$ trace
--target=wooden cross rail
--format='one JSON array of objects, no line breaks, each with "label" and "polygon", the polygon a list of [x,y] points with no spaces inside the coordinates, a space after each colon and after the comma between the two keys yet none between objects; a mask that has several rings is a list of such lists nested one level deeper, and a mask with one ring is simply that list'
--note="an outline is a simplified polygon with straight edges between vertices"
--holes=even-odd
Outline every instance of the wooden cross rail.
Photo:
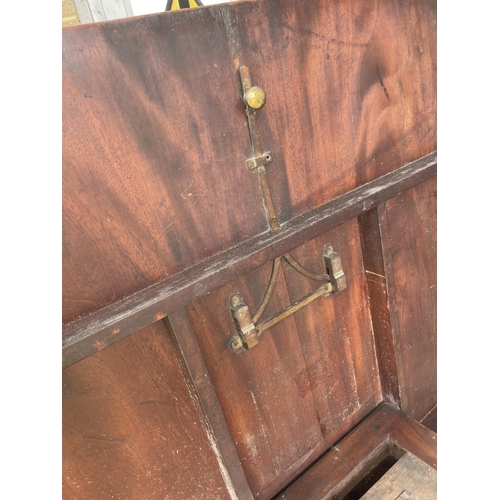
[{"label": "wooden cross rail", "polygon": [[436,175],[437,171],[436,151],[346,193],[325,204],[284,223],[277,229],[259,235],[210,257],[159,282],[95,312],[63,325],[63,369],[183,307],[214,290],[248,273],[266,263],[313,239],[339,225],[370,210],[400,193],[415,186]]}]

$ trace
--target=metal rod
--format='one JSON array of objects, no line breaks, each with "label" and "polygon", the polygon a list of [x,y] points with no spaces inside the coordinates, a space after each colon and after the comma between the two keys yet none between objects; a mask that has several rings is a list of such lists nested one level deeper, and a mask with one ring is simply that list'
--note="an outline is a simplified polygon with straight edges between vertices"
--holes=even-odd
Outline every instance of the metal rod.
[{"label": "metal rod", "polygon": [[[265,167],[257,167],[257,173],[266,211],[271,229],[275,229],[279,227],[275,209],[266,175],[266,171]],[[263,153],[257,123],[256,112],[245,105],[249,128],[250,139],[254,157],[260,157]],[[247,66],[241,66],[239,70],[244,95],[249,91],[252,86],[249,70]]]},{"label": "metal rod", "polygon": [[296,261],[290,253],[284,253],[283,257],[288,263],[291,267],[301,274],[310,279],[318,281],[329,281],[329,274],[319,274],[308,271],[304,268],[303,268],[301,264]]},{"label": "metal rod", "polygon": [[257,167],[257,173],[262,194],[264,199],[264,203],[267,213],[271,229],[275,229],[279,227],[279,222],[278,222],[269,186],[266,175],[265,167]]},{"label": "metal rod", "polygon": [[292,315],[297,311],[304,307],[311,302],[325,294],[332,291],[332,287],[331,283],[327,283],[315,291],[307,295],[300,300],[291,305],[276,315],[270,318],[256,327],[257,334],[260,336],[263,332],[283,320]]},{"label": "metal rod", "polygon": [[258,320],[264,311],[268,304],[274,290],[277,281],[281,260],[281,256],[273,260],[271,277],[269,282],[265,293],[257,309],[252,318],[252,322],[255,324]]},{"label": "metal rod", "polygon": [[[249,128],[250,137],[253,150],[254,156],[260,156],[262,153],[262,149],[258,129],[256,117],[256,112],[245,105]],[[252,86],[248,67],[244,66],[240,66],[240,76],[244,95],[249,91]]]}]

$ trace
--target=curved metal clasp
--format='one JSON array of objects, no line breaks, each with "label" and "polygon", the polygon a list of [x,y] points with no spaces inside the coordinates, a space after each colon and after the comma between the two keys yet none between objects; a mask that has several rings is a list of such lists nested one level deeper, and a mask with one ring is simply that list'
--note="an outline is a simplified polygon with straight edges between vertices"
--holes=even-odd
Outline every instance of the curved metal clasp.
[{"label": "curved metal clasp", "polygon": [[[263,332],[293,314],[321,296],[326,296],[331,292],[338,293],[347,287],[346,277],[343,271],[339,254],[335,252],[331,243],[324,246],[323,256],[328,274],[318,274],[307,271],[288,253],[275,259],[270,279],[265,292],[256,312],[252,315],[240,294],[233,294],[230,299],[232,317],[237,328],[238,334],[230,340],[230,346],[233,351],[240,352],[253,348],[257,345]],[[256,324],[268,303],[275,287],[279,271],[279,265],[282,258],[294,269],[301,274],[311,279],[325,282],[321,287],[290,305],[290,306],[259,324]]]}]

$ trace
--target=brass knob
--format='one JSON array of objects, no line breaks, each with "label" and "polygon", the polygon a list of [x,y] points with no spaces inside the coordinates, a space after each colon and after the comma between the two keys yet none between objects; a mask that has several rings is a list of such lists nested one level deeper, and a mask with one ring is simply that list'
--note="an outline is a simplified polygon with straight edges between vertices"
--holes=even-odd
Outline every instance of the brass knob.
[{"label": "brass knob", "polygon": [[252,86],[248,91],[243,98],[246,104],[252,109],[256,110],[261,109],[265,105],[266,99],[266,95],[263,89],[257,86]]}]

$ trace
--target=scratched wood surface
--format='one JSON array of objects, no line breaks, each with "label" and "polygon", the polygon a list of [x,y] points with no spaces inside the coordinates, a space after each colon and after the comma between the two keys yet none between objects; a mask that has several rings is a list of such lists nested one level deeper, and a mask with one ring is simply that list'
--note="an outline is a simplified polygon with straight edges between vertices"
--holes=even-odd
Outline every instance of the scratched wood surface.
[{"label": "scratched wood surface", "polygon": [[362,244],[363,262],[365,271],[368,300],[369,304],[377,354],[378,368],[384,400],[388,401],[400,408],[401,403],[400,390],[400,379],[397,367],[396,352],[400,347],[398,341],[399,323],[396,311],[391,314],[389,296],[389,288],[394,292],[394,285],[391,272],[391,260],[385,258],[382,246],[382,231],[379,214],[379,206],[358,217],[360,236]]},{"label": "scratched wood surface", "polygon": [[[289,318],[263,334],[260,344],[251,350],[237,355],[229,347],[228,341],[237,333],[230,313],[229,298],[238,291],[253,312],[257,307],[270,275],[270,264],[263,267],[188,306],[187,311],[198,343],[224,414],[252,492],[256,498],[270,498],[286,485],[298,470],[305,468],[324,451],[325,446],[317,416],[314,407],[314,400],[297,330],[293,317]],[[266,312],[266,317],[280,311],[290,304],[283,276],[281,272],[276,288]]]},{"label": "scratched wood surface", "polygon": [[[263,233],[197,263],[133,295],[63,326],[63,367],[68,366],[181,308],[196,299],[244,275],[286,252],[359,215],[376,207],[403,191],[412,187],[436,174],[436,153],[434,152],[365,184],[283,224],[277,231]],[[374,243],[370,238],[365,248],[373,249]]]},{"label": "scratched wood surface", "polygon": [[[233,437],[252,491],[257,498],[269,498],[276,494],[294,477],[382,401],[374,344],[365,292],[365,285],[357,223],[353,220],[296,249],[293,253],[310,271],[325,272],[322,254],[324,245],[329,242],[340,252],[349,287],[338,295],[322,297],[262,334],[259,346],[237,355],[228,348],[228,340],[237,333],[229,311],[229,299],[233,293],[240,293],[252,312],[255,311],[269,279],[271,266],[267,265],[203,298],[186,308]],[[261,320],[266,319],[318,287],[320,282],[304,279],[283,263],[274,295]]]},{"label": "scratched wood surface", "polygon": [[[225,461],[245,491],[245,477],[255,498],[271,499],[384,398],[392,394],[414,418],[423,418],[435,405],[435,201],[432,180],[400,195],[376,210],[380,274],[389,284],[376,303],[364,272],[371,237],[353,217],[375,207],[361,198],[312,226],[267,237],[268,227],[256,177],[244,167],[250,145],[237,70],[243,63],[249,67],[253,82],[265,88],[269,101],[257,115],[264,148],[273,152],[267,175],[280,222],[285,222],[435,149],[435,81],[436,77],[435,2],[426,0],[360,2],[318,0],[312,4],[296,0],[248,1],[71,28],[63,32],[63,323],[89,314],[87,343],[69,362],[106,348],[63,371],[64,498],[229,498]],[[254,265],[262,256],[294,241],[305,244],[292,252],[308,268],[322,272],[322,246],[328,241],[340,252],[349,288],[337,296],[322,298],[263,334],[259,346],[237,356],[227,346],[236,331],[229,310],[229,296],[238,291],[254,311],[267,284],[271,264]],[[197,355],[184,368],[171,336],[159,322],[125,339],[126,335],[205,293],[186,309],[196,343],[189,345]],[[281,310],[316,286],[282,267],[274,296],[263,318]],[[249,266],[235,272],[216,266],[215,253],[235,247],[231,266]],[[234,443],[237,459],[213,398],[214,392]],[[183,271],[170,288],[161,289],[161,280]],[[389,304],[389,313],[370,321],[377,307]],[[212,436],[206,417],[222,424]],[[194,266],[205,281],[197,283],[188,270]],[[213,449],[219,439],[224,456],[218,461]],[[115,316],[110,320],[104,307],[116,304]],[[139,299],[119,300],[136,292],[145,292]],[[144,311],[127,324],[131,309]],[[396,342],[384,352],[379,340]],[[377,336],[385,319],[392,328]],[[253,244],[248,255],[241,250],[248,240]],[[178,300],[174,309],[167,309],[171,296]],[[345,224],[332,230],[331,219]],[[381,364],[385,352],[392,358]],[[206,377],[192,383],[188,377]]]},{"label": "scratched wood surface", "polygon": [[319,205],[358,185],[436,149],[436,0],[382,0],[371,2],[346,0],[305,2],[301,0],[271,0],[255,4],[243,2],[233,9],[240,62],[250,68],[253,85],[260,85],[266,90],[268,99],[258,118],[263,137],[262,146],[273,152],[273,161],[268,168],[268,176],[280,222]]},{"label": "scratched wood surface", "polygon": [[399,459],[407,450],[435,470],[436,469],[437,435],[419,423],[409,418],[391,404],[383,403],[299,478],[277,497],[281,500],[299,500],[308,499],[321,500],[344,499],[364,477],[371,470],[389,454]]},{"label": "scratched wood surface", "polygon": [[65,29],[63,36],[63,316],[65,322],[96,310],[267,228],[255,176],[246,170],[243,162],[250,149],[236,66],[248,65],[254,84],[262,85],[269,99],[258,118],[264,145],[273,153],[269,179],[280,222],[311,209],[356,186],[435,149],[435,4],[426,0],[363,2],[319,0],[312,5],[298,0],[269,0],[228,4]]},{"label": "scratched wood surface", "polygon": [[[314,397],[315,406],[326,445],[330,446],[347,432],[382,400],[370,315],[365,287],[365,281],[358,229],[355,218],[294,250],[292,254],[306,269],[319,273],[325,272],[323,258],[323,248],[329,242],[340,255],[347,280],[347,289],[338,294],[317,300],[294,314],[303,352]],[[286,264],[284,268],[291,301],[298,300],[318,287],[318,283],[299,274]]]},{"label": "scratched wood surface", "polygon": [[406,453],[366,494],[362,496],[360,500],[379,500],[383,499],[392,500],[435,500],[437,497],[437,472],[422,461],[410,453]]},{"label": "scratched wood surface", "polygon": [[415,420],[422,420],[437,404],[437,279],[436,256],[437,235],[436,230],[436,178],[433,178],[391,199],[380,209],[384,255],[391,269],[389,295],[389,304],[397,326],[394,331],[402,409]]},{"label": "scratched wood surface", "polygon": [[63,371],[63,498],[68,500],[81,499],[206,499],[230,499],[215,456],[197,412],[193,391],[187,382],[179,361],[175,355],[173,341],[160,322],[144,329],[132,336]]},{"label": "scratched wood surface", "polygon": [[267,225],[258,189],[243,164],[249,141],[244,110],[241,105],[240,88],[231,56],[223,19],[223,10],[194,9],[186,12],[167,13],[120,21],[80,26],[63,31],[63,322],[99,308],[155,282],[214,253],[265,230]]}]

